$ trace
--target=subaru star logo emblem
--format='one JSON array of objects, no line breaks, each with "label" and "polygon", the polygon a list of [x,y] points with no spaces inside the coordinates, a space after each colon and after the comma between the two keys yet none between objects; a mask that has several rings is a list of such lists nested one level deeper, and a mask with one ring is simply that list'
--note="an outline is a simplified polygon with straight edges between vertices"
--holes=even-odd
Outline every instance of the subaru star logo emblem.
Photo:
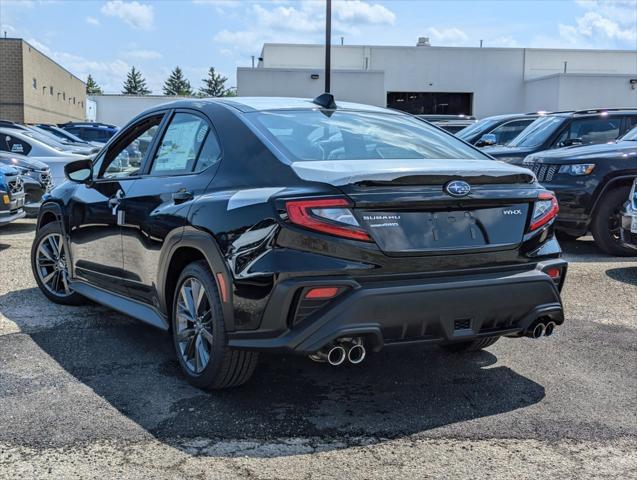
[{"label": "subaru star logo emblem", "polygon": [[469,194],[471,190],[471,186],[467,182],[460,180],[455,180],[446,184],[445,191],[450,195],[456,197],[461,197],[465,196]]}]

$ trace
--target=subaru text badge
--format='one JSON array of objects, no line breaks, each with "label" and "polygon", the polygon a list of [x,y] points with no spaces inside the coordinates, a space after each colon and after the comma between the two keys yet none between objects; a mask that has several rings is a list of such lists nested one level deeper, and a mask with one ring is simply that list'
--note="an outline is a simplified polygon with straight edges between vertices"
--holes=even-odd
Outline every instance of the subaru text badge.
[{"label": "subaru text badge", "polygon": [[459,180],[449,181],[445,186],[444,189],[449,195],[456,197],[461,197],[465,196],[469,194],[471,190],[471,186],[465,181]]}]

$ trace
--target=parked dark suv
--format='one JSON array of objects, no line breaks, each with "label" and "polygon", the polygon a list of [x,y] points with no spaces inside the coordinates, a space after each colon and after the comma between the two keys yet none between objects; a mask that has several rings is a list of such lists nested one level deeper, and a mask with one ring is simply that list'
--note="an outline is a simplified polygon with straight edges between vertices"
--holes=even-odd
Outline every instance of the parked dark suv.
[{"label": "parked dark suv", "polygon": [[524,130],[506,146],[484,148],[485,152],[498,159],[506,162],[520,165],[526,156],[542,151],[572,146],[607,143],[616,140],[637,124],[637,109],[624,109],[620,110],[604,109],[584,110],[575,112],[553,113],[539,118]]},{"label": "parked dark suv", "polygon": [[621,222],[620,210],[628,197],[633,180],[637,175],[637,126],[617,142],[545,151],[529,156],[524,160],[524,165],[534,171],[540,183],[547,188],[555,192],[558,198],[560,210],[555,227],[564,234],[575,238],[585,235],[590,229],[598,246],[607,253],[615,255],[636,255],[636,251],[622,244],[620,232]]},{"label": "parked dark suv", "polygon": [[[444,131],[403,113],[362,105],[336,102],[327,93],[314,100],[272,98],[184,100],[150,109],[121,130],[93,161],[79,160],[65,166],[69,181],[54,190],[41,210],[32,251],[32,268],[41,291],[55,303],[77,304],[87,297],[172,333],[177,357],[187,378],[198,387],[219,388],[242,384],[252,375],[259,351],[296,352],[333,365],[362,362],[368,350],[414,342],[438,343],[453,351],[477,350],[493,344],[500,336],[548,336],[564,319],[559,292],[567,271],[552,229],[558,206],[554,195],[540,186],[529,170],[497,162]],[[142,163],[130,165],[125,149],[142,136]]]}]

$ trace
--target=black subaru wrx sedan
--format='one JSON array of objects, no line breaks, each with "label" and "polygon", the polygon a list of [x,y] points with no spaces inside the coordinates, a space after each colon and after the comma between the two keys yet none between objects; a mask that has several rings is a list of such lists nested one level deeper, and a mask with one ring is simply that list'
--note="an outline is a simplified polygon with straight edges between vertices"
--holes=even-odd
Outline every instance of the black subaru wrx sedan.
[{"label": "black subaru wrx sedan", "polygon": [[[157,107],[138,116],[110,140],[94,161],[80,159],[66,166],[67,182],[55,189],[42,206],[32,253],[32,268],[41,291],[55,303],[77,304],[88,298],[170,332],[184,375],[201,388],[221,388],[244,384],[254,371],[259,351],[292,352],[335,365],[363,362],[367,352],[414,342],[436,343],[452,351],[469,351],[487,347],[501,337],[548,336],[564,321],[560,292],[567,270],[552,229],[558,206],[553,194],[540,186],[531,171],[496,161],[449,134],[400,112],[350,103],[337,103],[326,93],[316,99],[244,98],[181,101]],[[141,158],[131,162],[128,147],[135,142]]]}]

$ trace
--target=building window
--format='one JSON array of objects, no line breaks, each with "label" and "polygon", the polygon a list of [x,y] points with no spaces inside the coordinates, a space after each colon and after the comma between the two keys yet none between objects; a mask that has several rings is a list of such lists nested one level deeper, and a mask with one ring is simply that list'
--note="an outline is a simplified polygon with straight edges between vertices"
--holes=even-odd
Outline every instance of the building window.
[{"label": "building window", "polygon": [[54,94],[53,89],[53,87],[51,86],[49,87],[50,91],[50,95],[53,95]]},{"label": "building window", "polygon": [[66,99],[65,92],[62,92],[62,96],[64,101],[66,101]]},{"label": "building window", "polygon": [[34,89],[37,89],[37,79],[35,78],[33,78],[32,83]]},{"label": "building window", "polygon": [[76,97],[73,97],[73,103],[75,106],[76,102]]}]

